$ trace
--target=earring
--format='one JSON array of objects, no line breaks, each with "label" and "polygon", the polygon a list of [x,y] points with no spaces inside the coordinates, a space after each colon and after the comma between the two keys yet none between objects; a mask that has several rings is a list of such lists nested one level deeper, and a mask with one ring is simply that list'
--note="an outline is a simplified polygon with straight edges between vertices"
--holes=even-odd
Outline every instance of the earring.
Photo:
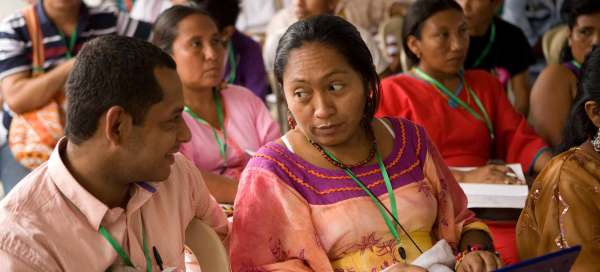
[{"label": "earring", "polygon": [[598,133],[592,138],[591,142],[595,151],[600,153],[600,129],[599,127]]},{"label": "earring", "polygon": [[292,115],[291,112],[288,111],[288,115],[287,119],[289,128],[291,129],[295,129],[296,125],[297,125],[295,120]]}]

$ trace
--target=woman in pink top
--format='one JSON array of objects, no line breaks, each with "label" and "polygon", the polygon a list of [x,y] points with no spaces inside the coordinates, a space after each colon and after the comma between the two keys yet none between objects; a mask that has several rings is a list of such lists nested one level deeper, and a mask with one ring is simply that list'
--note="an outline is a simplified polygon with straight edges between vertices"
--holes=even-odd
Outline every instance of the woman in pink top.
[{"label": "woman in pink top", "polygon": [[251,156],[249,154],[268,142],[280,136],[279,129],[263,102],[248,90],[240,86],[222,84],[226,48],[215,23],[205,11],[187,6],[174,6],[160,15],[155,24],[154,43],[170,54],[177,63],[177,71],[180,77],[186,106],[183,117],[192,134],[191,141],[183,145],[180,151],[203,171],[208,188],[220,203],[233,203],[237,189],[237,185],[240,174]]}]

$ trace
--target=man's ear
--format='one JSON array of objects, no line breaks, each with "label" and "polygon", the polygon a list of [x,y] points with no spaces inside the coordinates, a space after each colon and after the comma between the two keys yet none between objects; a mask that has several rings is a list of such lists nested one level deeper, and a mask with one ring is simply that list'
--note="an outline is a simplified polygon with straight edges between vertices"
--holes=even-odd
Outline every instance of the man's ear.
[{"label": "man's ear", "polygon": [[100,123],[100,128],[102,132],[103,131],[105,139],[113,145],[121,145],[131,131],[133,124],[133,120],[130,114],[125,111],[121,106],[112,106],[104,114]]}]

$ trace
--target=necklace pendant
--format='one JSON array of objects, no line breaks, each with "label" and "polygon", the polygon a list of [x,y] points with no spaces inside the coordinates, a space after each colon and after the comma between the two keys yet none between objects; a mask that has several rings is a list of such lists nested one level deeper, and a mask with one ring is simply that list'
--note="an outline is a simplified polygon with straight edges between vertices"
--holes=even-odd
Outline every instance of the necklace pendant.
[{"label": "necklace pendant", "polygon": [[403,260],[406,260],[406,252],[404,248],[405,247],[400,246],[398,249],[398,252],[400,256]]}]

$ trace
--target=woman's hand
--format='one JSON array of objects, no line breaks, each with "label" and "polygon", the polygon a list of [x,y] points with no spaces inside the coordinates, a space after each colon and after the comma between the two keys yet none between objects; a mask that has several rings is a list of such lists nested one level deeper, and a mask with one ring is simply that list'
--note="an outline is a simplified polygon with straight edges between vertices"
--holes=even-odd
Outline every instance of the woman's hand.
[{"label": "woman's hand", "polygon": [[458,265],[456,269],[457,272],[481,272],[494,271],[502,267],[502,262],[493,252],[482,250],[470,252],[464,256],[462,260]]},{"label": "woman's hand", "polygon": [[427,270],[426,269],[419,266],[412,265],[408,264],[397,263],[393,265],[392,265],[381,271],[382,272],[427,272]]},{"label": "woman's hand", "polygon": [[502,165],[489,164],[470,171],[464,171],[454,170],[452,171],[455,176],[459,182],[470,183],[483,183],[506,184],[525,184],[524,181],[519,180],[516,175],[508,166]]}]

